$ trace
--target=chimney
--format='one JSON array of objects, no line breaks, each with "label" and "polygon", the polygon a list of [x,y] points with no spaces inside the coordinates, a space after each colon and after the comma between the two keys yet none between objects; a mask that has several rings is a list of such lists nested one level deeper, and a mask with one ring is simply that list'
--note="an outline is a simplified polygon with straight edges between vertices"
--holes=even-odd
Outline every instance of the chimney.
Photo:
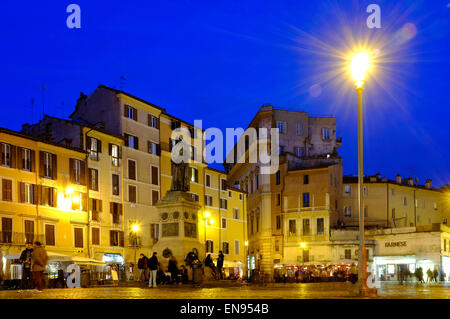
[{"label": "chimney", "polygon": [[397,184],[401,184],[402,178],[401,180],[401,176],[402,175],[398,174],[396,176],[396,182]]},{"label": "chimney", "polygon": [[432,180],[431,179],[427,179],[425,183],[425,188],[430,189],[431,189]]},{"label": "chimney", "polygon": [[376,175],[377,180],[380,180],[381,179],[381,175],[382,174],[378,173]]},{"label": "chimney", "polygon": [[408,183],[408,185],[413,186],[414,184],[414,179],[411,177],[409,177],[407,181]]}]

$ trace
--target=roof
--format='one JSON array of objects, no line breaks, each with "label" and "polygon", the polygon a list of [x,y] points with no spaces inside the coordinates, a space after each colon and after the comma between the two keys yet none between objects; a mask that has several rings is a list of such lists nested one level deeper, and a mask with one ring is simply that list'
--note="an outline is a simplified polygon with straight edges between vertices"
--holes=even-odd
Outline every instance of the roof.
[{"label": "roof", "polygon": [[31,140],[38,142],[67,149],[75,151],[82,153],[87,153],[87,152],[80,148],[63,145],[55,142],[53,142],[40,138],[20,132],[0,127],[0,133],[3,133]]},{"label": "roof", "polygon": [[[413,184],[415,185],[410,185],[407,183],[407,179],[402,179],[402,183],[398,184],[395,180],[391,180],[386,178],[376,178],[375,182],[370,180],[371,177],[373,178],[374,176],[364,176],[363,181],[363,183],[368,184],[393,184],[395,185],[408,187],[421,189],[435,191],[439,191],[440,193],[440,190],[436,188],[427,188],[423,185]],[[358,178],[357,176],[353,176],[347,175],[348,176],[343,176],[343,183],[346,184],[353,184],[358,183]]]}]

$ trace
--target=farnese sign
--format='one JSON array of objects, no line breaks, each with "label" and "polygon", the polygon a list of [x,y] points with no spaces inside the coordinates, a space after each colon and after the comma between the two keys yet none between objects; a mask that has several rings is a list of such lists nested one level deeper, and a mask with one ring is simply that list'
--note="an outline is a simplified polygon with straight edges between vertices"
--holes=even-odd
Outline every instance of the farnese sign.
[{"label": "farnese sign", "polygon": [[385,242],[385,247],[403,247],[407,246],[407,242],[405,241],[397,241],[395,242]]}]

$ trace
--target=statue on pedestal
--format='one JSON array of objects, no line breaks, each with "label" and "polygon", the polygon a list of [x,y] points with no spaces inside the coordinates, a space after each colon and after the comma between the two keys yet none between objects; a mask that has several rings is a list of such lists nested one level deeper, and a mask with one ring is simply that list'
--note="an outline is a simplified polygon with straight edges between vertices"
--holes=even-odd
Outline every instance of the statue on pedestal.
[{"label": "statue on pedestal", "polygon": [[[189,166],[186,162],[182,161],[177,164],[172,161],[172,180],[171,187],[170,191],[179,191],[188,192],[190,189],[191,170]],[[180,157],[183,157],[183,148],[180,151]],[[182,142],[182,137],[176,141],[176,143]]]}]

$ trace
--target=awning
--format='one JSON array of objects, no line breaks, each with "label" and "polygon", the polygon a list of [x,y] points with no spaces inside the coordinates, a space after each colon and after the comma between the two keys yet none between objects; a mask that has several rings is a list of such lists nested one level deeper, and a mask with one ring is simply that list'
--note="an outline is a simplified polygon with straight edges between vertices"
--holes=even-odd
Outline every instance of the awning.
[{"label": "awning", "polygon": [[[89,258],[76,256],[71,256],[53,252],[51,251],[47,251],[48,259],[49,262],[70,262],[78,264],[87,265],[105,265],[105,262],[102,261]],[[20,258],[20,254],[9,254],[11,255],[6,255],[6,259],[15,260],[13,259],[18,259]]]}]

